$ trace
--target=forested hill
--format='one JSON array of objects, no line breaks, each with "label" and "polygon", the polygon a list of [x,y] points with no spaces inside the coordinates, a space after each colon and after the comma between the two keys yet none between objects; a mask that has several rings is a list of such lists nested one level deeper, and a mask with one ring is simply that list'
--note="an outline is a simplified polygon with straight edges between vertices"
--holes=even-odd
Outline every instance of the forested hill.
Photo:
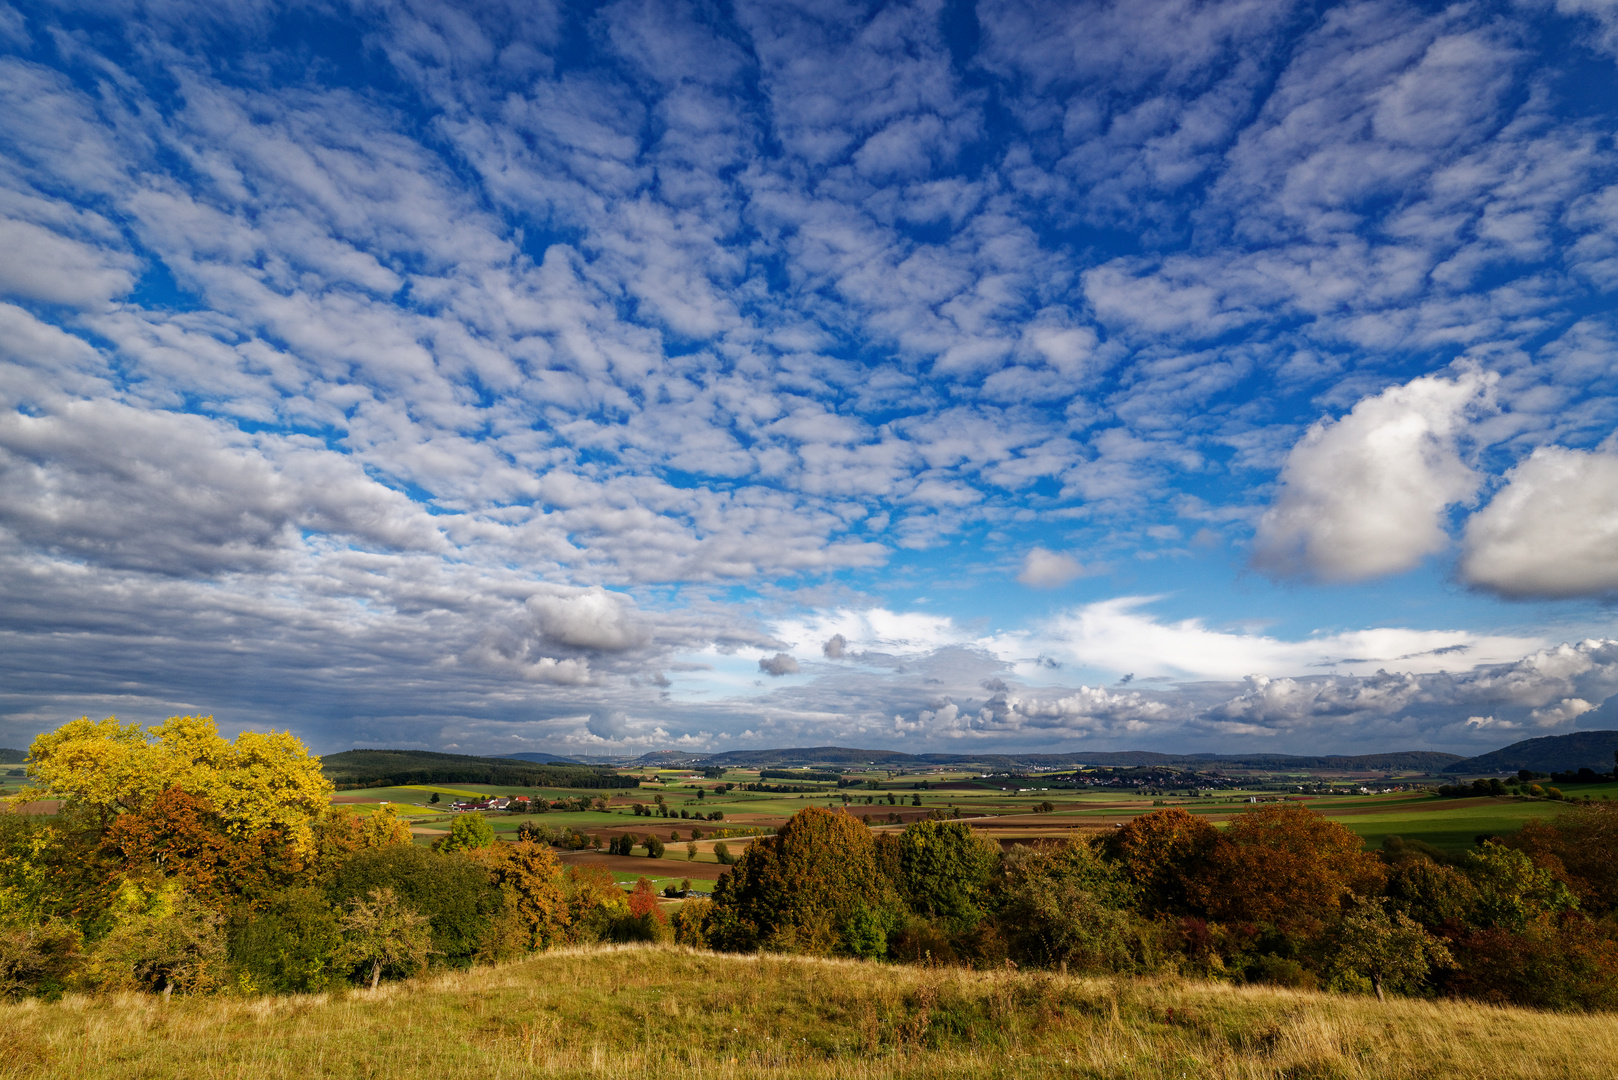
[{"label": "forested hill", "polygon": [[20,764],[26,761],[28,756],[28,751],[9,748],[0,748],[0,765]]},{"label": "forested hill", "polygon": [[477,783],[510,786],[568,788],[614,788],[639,786],[637,779],[591,766],[535,763],[509,758],[483,757],[411,750],[356,749],[322,757],[322,771],[334,784],[345,788],[415,784]]},{"label": "forested hill", "polygon": [[1589,730],[1554,736],[1545,736],[1521,741],[1489,753],[1461,760],[1446,768],[1446,772],[1460,774],[1499,774],[1525,769],[1541,772],[1574,772],[1581,768],[1589,768],[1599,773],[1611,771],[1615,763],[1614,755],[1618,748],[1618,730]]},{"label": "forested hill", "polygon": [[685,759],[694,764],[748,768],[793,765],[857,766],[872,765],[900,768],[932,765],[977,766],[997,770],[1095,765],[1119,767],[1160,766],[1203,768],[1226,766],[1239,768],[1339,770],[1349,772],[1417,771],[1437,772],[1462,759],[1459,755],[1427,751],[1412,751],[1359,755],[1203,754],[1177,755],[1146,751],[998,755],[906,754],[902,752],[829,747],[735,751]]}]

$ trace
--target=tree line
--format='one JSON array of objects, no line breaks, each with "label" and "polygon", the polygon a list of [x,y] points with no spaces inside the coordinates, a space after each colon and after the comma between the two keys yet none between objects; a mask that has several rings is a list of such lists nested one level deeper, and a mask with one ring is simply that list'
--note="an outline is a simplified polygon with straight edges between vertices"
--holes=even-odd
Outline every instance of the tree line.
[{"label": "tree line", "polygon": [[1103,836],[1001,848],[959,821],[935,818],[879,833],[848,812],[809,807],[739,854],[712,894],[665,914],[645,879],[627,895],[602,868],[561,865],[546,842],[499,842],[481,815],[461,815],[431,848],[419,847],[387,806],[365,817],[330,803],[331,784],[295,738],[247,732],[227,742],[208,718],[180,717],[152,729],[84,718],[35,741],[29,758],[36,791],[64,800],[58,815],[0,815],[0,995],[128,989],[165,993],[312,991],[412,974],[428,967],[500,960],[566,943],[669,940],[727,951],[775,951],[1000,968],[1010,964],[1079,972],[1166,973],[1380,994],[1442,994],[1545,1007],[1592,1009],[1618,1007],[1618,809],[1594,802],[1455,855],[1393,837],[1371,853],[1351,831],[1298,804],[1260,804],[1221,829],[1177,806],[1150,812]]}]

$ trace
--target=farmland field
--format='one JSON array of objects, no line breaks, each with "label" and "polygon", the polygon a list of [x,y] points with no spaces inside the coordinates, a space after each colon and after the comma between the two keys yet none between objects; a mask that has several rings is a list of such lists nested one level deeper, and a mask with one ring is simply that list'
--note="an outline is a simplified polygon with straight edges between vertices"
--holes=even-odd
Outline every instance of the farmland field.
[{"label": "farmland field", "polygon": [[[602,838],[603,844],[621,834],[655,834],[669,846],[664,862],[685,862],[684,844],[696,828],[704,835],[691,876],[712,879],[720,872],[711,850],[715,829],[743,831],[773,828],[807,805],[844,808],[879,829],[891,829],[936,812],[959,815],[981,833],[1006,844],[1100,832],[1165,805],[1180,805],[1220,826],[1254,805],[1249,799],[1294,798],[1351,829],[1375,849],[1390,834],[1448,849],[1470,848],[1479,836],[1511,833],[1531,818],[1554,816],[1573,804],[1516,796],[1443,799],[1415,789],[1360,794],[1347,787],[1324,794],[1277,795],[1277,784],[1222,790],[1198,797],[1147,794],[1121,788],[1073,788],[1035,781],[988,781],[960,771],[875,780],[879,787],[838,788],[820,783],[813,792],[715,792],[717,784],[758,782],[758,774],[736,771],[719,780],[674,774],[636,789],[607,791],[608,811],[550,811],[539,815],[492,814],[489,819],[500,837],[511,838],[525,821]],[[551,801],[596,793],[573,790],[534,790],[471,784],[351,790],[339,793],[335,800],[367,814],[387,800],[411,823],[419,842],[427,842],[448,831],[452,801],[523,793]],[[1600,799],[1618,794],[1618,784],[1569,789],[1570,796]],[[637,801],[653,809],[661,797],[670,816],[636,816],[631,809]],[[626,857],[593,856],[588,850],[563,856],[567,860],[612,858],[614,873],[628,873],[620,864]],[[696,819],[717,810],[725,814],[722,823]],[[427,803],[436,790],[442,803]]]}]

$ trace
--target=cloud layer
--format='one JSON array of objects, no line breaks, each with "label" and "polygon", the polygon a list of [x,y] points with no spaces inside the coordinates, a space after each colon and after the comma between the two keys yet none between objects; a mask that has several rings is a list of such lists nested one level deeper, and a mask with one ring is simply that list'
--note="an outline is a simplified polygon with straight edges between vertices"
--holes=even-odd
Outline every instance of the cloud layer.
[{"label": "cloud layer", "polygon": [[[1188,3],[839,4],[271,2],[0,3],[0,743],[18,743],[74,714],[211,711],[230,724],[289,725],[326,750],[360,743],[590,752],[794,741],[1154,745],[1229,737],[1324,749],[1381,738],[1470,747],[1510,727],[1598,723],[1605,682],[1576,679],[1530,707],[1482,689],[1397,697],[1375,680],[1490,671],[1614,629],[1599,602],[1616,588],[1612,289],[1618,286],[1618,159],[1611,144],[1614,20],[1602,5]],[[1355,600],[1395,573],[1415,603],[1386,612]],[[1282,725],[1231,701],[1316,701]],[[1288,583],[1249,603],[1245,565]],[[1395,712],[1318,705],[1379,695]],[[1457,607],[1452,579],[1478,591]]]}]

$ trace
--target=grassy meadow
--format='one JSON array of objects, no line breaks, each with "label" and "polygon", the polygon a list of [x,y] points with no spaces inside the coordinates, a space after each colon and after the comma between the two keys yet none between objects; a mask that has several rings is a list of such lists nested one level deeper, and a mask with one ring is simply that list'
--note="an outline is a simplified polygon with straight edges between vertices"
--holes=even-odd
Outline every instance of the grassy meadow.
[{"label": "grassy meadow", "polygon": [[1355,997],[1157,978],[1113,980],[1010,971],[986,972],[768,956],[723,956],[670,947],[628,946],[556,951],[510,965],[443,974],[366,990],[299,997],[79,997],[0,1005],[0,1078],[233,1078],[305,1080],[320,1077],[498,1080],[526,1077],[591,1077],[723,1080],[756,1077],[852,1078],[1266,1078],[1607,1078],[1618,1074],[1618,1032],[1609,1017],[1551,1014],[1444,1001]]}]

